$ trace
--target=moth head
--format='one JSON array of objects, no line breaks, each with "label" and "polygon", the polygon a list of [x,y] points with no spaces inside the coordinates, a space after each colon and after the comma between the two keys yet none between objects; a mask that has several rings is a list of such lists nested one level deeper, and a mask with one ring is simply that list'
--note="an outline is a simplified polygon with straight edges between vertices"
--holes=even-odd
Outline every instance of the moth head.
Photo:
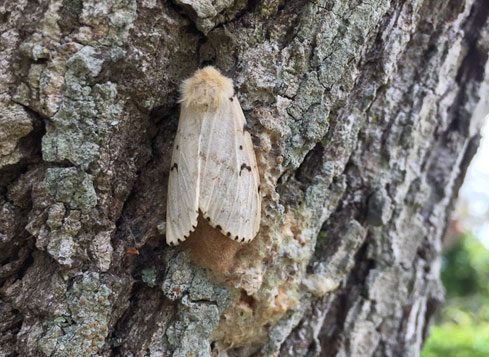
[{"label": "moth head", "polygon": [[180,101],[185,108],[193,108],[200,111],[213,111],[217,109],[222,105],[223,101],[228,100],[233,97],[234,93],[232,80],[222,75],[218,70],[211,66],[208,66],[196,71],[193,76],[183,81],[181,88],[181,97]]}]

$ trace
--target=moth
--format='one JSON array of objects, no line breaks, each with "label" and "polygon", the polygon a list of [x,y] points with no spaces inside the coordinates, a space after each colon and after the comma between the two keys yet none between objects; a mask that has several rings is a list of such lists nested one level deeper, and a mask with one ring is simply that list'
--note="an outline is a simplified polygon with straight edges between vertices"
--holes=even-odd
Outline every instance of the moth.
[{"label": "moth", "polygon": [[193,76],[183,82],[181,86],[181,109],[178,127],[173,149],[168,189],[166,241],[170,245],[176,245],[185,240],[196,229],[199,213],[213,227],[219,230],[222,234],[239,242],[249,242],[255,237],[259,229],[261,212],[260,182],[256,159],[250,134],[246,128],[246,120],[233,88],[233,82],[213,67],[209,66],[195,72]]}]

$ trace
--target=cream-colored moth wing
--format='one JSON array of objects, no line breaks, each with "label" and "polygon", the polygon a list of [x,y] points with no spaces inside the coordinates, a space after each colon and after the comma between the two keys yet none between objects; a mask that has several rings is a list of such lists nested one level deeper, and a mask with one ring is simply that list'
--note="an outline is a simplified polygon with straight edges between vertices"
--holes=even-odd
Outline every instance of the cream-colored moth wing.
[{"label": "cream-colored moth wing", "polygon": [[197,225],[198,211],[199,171],[199,152],[198,150],[200,137],[201,119],[197,114],[187,108],[182,108],[179,121],[177,133],[173,149],[168,188],[166,242],[171,245],[176,245],[185,240]]},{"label": "cream-colored moth wing", "polygon": [[221,102],[219,108],[215,112],[207,113],[203,118],[201,133],[201,162],[200,183],[199,206],[204,216],[212,226],[218,228],[224,235],[241,242],[248,242],[256,236],[259,228],[261,209],[261,201],[259,177],[256,160],[250,135],[246,128],[246,123],[244,115],[236,97],[232,96]]}]

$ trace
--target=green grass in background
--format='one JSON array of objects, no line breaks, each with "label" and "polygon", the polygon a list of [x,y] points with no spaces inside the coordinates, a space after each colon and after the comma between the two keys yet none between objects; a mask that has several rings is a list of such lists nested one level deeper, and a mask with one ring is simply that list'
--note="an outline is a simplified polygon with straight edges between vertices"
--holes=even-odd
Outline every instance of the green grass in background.
[{"label": "green grass in background", "polygon": [[444,254],[441,277],[446,290],[446,302],[435,324],[430,331],[430,335],[425,344],[421,357],[489,357],[489,251],[472,234],[465,234],[458,240],[456,244]]}]

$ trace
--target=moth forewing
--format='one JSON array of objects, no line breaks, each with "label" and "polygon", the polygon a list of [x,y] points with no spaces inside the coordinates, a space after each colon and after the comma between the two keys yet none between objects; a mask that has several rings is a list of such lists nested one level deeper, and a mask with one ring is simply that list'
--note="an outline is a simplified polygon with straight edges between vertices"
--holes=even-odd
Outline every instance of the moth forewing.
[{"label": "moth forewing", "polygon": [[169,183],[167,207],[167,226],[166,239],[168,244],[172,245],[176,245],[185,240],[197,225],[198,211],[199,162],[198,157],[198,145],[200,134],[200,121],[198,116],[194,115],[188,110],[182,110],[180,117],[177,134],[173,148],[169,178]]},{"label": "moth forewing", "polygon": [[[255,237],[259,229],[259,225],[261,216],[261,204],[260,181],[257,164],[250,133],[246,129],[246,120],[237,98],[233,103],[233,112],[236,119],[235,125],[239,134],[241,131],[243,144],[239,144],[238,151],[244,154],[242,157],[242,162],[240,169],[247,171],[250,177],[246,178],[249,185],[247,188],[247,201],[250,205],[247,213],[247,217],[245,221],[249,230],[246,241],[249,241]],[[247,166],[243,165],[248,162]]]},{"label": "moth forewing", "polygon": [[199,206],[209,219],[209,223],[221,230],[223,234],[237,241],[244,242],[250,241],[256,234],[256,218],[259,214],[260,206],[260,199],[258,191],[259,179],[255,157],[250,136],[245,130],[245,119],[236,97],[234,100],[224,104],[220,111],[204,118],[202,130],[201,180],[201,185],[199,197]]}]

